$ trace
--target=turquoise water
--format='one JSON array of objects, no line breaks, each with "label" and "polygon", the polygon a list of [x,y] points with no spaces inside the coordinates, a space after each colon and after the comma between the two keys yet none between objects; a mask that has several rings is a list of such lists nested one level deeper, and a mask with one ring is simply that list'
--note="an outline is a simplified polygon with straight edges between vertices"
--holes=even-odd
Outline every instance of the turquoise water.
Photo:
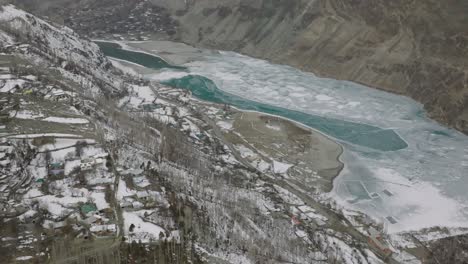
[{"label": "turquoise water", "polygon": [[108,42],[94,41],[99,46],[101,50],[106,56],[123,60],[138,64],[145,67],[153,69],[161,69],[165,68],[174,69],[185,70],[185,67],[171,65],[159,57],[155,56],[145,53],[126,50],[122,49],[120,45],[116,43]]},{"label": "turquoise water", "polygon": [[407,146],[406,142],[400,138],[398,134],[392,130],[382,129],[378,127],[331,118],[323,117],[304,113],[258,102],[246,99],[220,90],[213,81],[202,76],[194,75],[189,75],[182,78],[163,81],[162,83],[172,87],[190,90],[194,96],[202,100],[208,101],[221,104],[228,104],[246,110],[251,110],[281,116],[301,123],[305,125],[316,129],[337,139],[354,144],[381,151],[394,151],[406,148]]}]

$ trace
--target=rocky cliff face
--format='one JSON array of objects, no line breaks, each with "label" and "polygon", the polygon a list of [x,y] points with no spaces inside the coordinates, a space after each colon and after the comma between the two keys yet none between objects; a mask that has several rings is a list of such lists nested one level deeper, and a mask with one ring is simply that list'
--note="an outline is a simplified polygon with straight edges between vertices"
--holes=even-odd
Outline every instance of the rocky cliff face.
[{"label": "rocky cliff face", "polygon": [[406,0],[389,1],[381,0],[347,1],[341,0],[262,0],[255,1],[233,0],[170,1],[154,0],[154,4],[167,8],[179,22],[178,39],[196,45],[237,51],[250,55],[288,64],[323,76],[354,81],[388,91],[408,95],[424,104],[430,115],[437,120],[468,133],[468,17],[468,3],[462,1]]},{"label": "rocky cliff face", "polygon": [[[431,117],[468,134],[468,15],[468,2],[456,0],[393,0],[232,0],[152,0],[140,1],[108,0],[99,4],[83,0],[64,9],[65,1],[49,0],[49,9],[39,10],[41,14],[52,16],[61,15],[64,22],[81,33],[95,36],[96,32],[119,33],[136,33],[153,28],[159,32],[166,33],[169,38],[199,46],[236,51],[277,62],[287,64],[328,77],[354,81],[391,92],[408,95],[424,104]],[[90,18],[119,17],[123,21],[130,21],[127,27],[111,23],[88,23]],[[138,6],[146,6],[143,10],[150,10],[155,18],[148,20],[148,15],[137,13]],[[14,1],[37,11],[27,0]]]}]

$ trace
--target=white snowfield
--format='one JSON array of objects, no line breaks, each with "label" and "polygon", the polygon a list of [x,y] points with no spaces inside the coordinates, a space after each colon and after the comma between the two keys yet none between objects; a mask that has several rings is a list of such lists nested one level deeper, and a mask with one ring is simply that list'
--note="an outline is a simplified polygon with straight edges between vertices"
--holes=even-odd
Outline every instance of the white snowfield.
[{"label": "white snowfield", "polygon": [[103,193],[92,192],[91,197],[93,200],[96,206],[98,211],[104,210],[110,208],[110,206],[105,199],[105,194]]},{"label": "white snowfield", "polygon": [[81,135],[71,134],[53,133],[44,133],[42,134],[28,134],[14,135],[8,136],[8,138],[13,139],[24,139],[22,138],[30,139],[42,137],[47,137],[66,138],[82,138],[82,136]]},{"label": "white snowfield", "polygon": [[222,121],[218,121],[216,124],[221,128],[224,130],[231,130],[233,126],[233,122]]},{"label": "white snowfield", "polygon": [[49,117],[45,117],[43,113],[38,113],[26,110],[22,110],[22,111],[15,112],[17,111],[12,111],[9,113],[10,117],[20,119],[26,119],[37,120],[47,122],[59,123],[68,124],[88,124],[89,122],[88,120],[83,118],[61,117],[55,117],[51,116]]},{"label": "white snowfield", "polygon": [[24,111],[17,111],[19,112],[13,111],[12,110],[9,114],[11,118],[12,117],[19,119],[39,119],[44,117],[45,116],[41,113],[38,113],[26,110],[22,110]]},{"label": "white snowfield", "polygon": [[70,197],[68,196],[60,198],[55,196],[49,195],[41,196],[32,199],[39,201],[39,205],[50,212],[54,217],[54,218],[58,218],[74,210],[75,209],[69,209],[77,206],[80,202],[84,203],[88,200],[84,197]]},{"label": "white snowfield", "polygon": [[[135,212],[131,212],[123,211],[124,223],[124,228],[125,234],[128,238],[128,242],[141,240],[143,243],[147,243],[151,240],[159,240],[159,236],[162,231],[164,234],[164,229],[154,224],[147,222],[143,221],[143,219]],[[130,232],[130,228],[133,223],[134,227],[133,232]]]},{"label": "white snowfield", "polygon": [[11,90],[17,86],[22,87],[22,85],[26,83],[26,81],[19,79],[8,79],[10,80],[6,80],[4,84],[0,83],[0,92],[5,93],[7,93],[11,91]]},{"label": "white snowfield", "polygon": [[42,121],[53,122],[57,123],[74,124],[86,124],[90,122],[86,119],[82,118],[74,118],[56,117],[48,117],[43,119],[42,120]]},{"label": "white snowfield", "polygon": [[285,174],[293,165],[285,163],[284,163],[277,161],[273,161],[273,169],[274,173],[281,174]]}]

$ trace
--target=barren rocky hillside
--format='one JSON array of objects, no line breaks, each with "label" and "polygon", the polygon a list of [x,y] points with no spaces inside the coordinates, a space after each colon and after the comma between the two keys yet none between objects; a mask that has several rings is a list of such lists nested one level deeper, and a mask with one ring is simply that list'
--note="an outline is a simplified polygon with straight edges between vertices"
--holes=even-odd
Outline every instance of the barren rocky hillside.
[{"label": "barren rocky hillside", "polygon": [[[259,0],[255,1],[235,0],[201,0],[197,1],[175,0],[127,1],[113,0],[97,3],[83,1],[66,10],[60,9],[68,1],[50,1],[48,8],[35,9],[34,1],[16,0],[15,3],[52,17],[61,17],[63,21],[81,32],[90,34],[93,29],[116,33],[125,30],[125,27],[116,27],[115,23],[87,23],[91,14],[99,14],[96,19],[106,18],[100,13],[105,11],[109,18],[115,14],[130,22],[141,19],[130,11],[142,5],[151,6],[151,10],[161,17],[149,21],[145,15],[146,26],[133,29],[139,31],[148,31],[154,28],[159,32],[168,33],[171,38],[199,46],[238,51],[250,55],[290,65],[328,77],[350,80],[388,91],[408,95],[423,103],[433,118],[467,133],[468,129],[468,21],[468,3],[455,0],[440,1],[430,0],[400,0],[394,1],[374,0],[354,1],[332,0]],[[177,25],[176,34],[173,29]]]}]

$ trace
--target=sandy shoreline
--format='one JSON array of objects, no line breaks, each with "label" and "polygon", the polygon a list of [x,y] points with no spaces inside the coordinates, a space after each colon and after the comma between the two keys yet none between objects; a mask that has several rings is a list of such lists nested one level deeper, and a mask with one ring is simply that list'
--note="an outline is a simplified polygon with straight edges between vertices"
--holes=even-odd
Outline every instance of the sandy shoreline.
[{"label": "sandy shoreline", "polygon": [[267,154],[266,159],[276,160],[290,164],[294,164],[293,169],[288,171],[287,177],[292,180],[303,183],[306,189],[319,189],[323,192],[331,192],[334,180],[344,168],[344,164],[340,159],[344,149],[341,145],[329,137],[316,130],[289,119],[256,111],[236,110],[232,116],[234,133],[229,138],[233,139],[233,144],[243,144],[247,143],[247,146],[252,146],[262,155],[263,153]]}]

